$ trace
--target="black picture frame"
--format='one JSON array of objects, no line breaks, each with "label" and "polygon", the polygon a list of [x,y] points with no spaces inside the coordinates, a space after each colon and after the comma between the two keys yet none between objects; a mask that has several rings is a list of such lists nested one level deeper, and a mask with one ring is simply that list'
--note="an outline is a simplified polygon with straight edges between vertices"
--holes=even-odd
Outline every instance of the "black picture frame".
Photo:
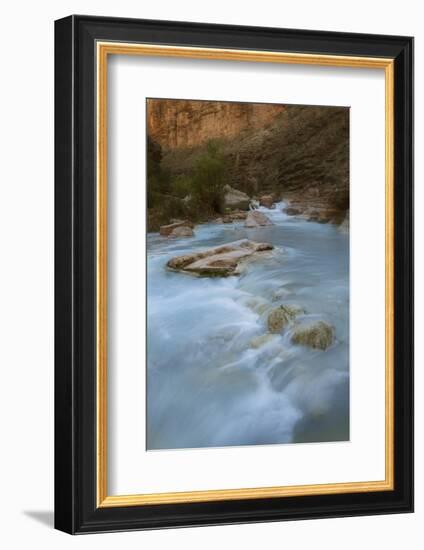
[{"label": "black picture frame", "polygon": [[[396,513],[413,511],[413,38],[407,37],[203,24],[72,15],[55,22],[55,528],[72,534],[160,528]],[[96,161],[95,45],[98,40],[266,51],[386,58],[394,59],[394,313],[394,490],[385,491],[240,500],[100,508],[96,504]]]}]

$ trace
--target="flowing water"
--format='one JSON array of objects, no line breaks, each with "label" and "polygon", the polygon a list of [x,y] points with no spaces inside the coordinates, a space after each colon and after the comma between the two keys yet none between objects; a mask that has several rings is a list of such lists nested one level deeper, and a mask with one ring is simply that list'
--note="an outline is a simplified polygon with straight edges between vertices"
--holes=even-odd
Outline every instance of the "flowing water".
[{"label": "flowing water", "polygon": [[[154,233],[148,235],[148,355],[147,388],[147,449],[162,449],[348,440],[349,436],[349,237],[334,225],[311,222],[285,215],[280,202],[275,209],[260,208],[275,225],[254,229],[244,228],[243,223],[198,225],[192,238],[169,239]],[[200,278],[167,270],[166,263],[171,257],[243,239],[274,244],[274,251],[262,253],[245,265],[240,275],[226,278]],[[335,341],[325,352],[290,343],[290,328],[281,334],[269,335],[267,329],[267,313],[280,304],[295,304],[303,307],[308,317],[326,320],[335,328]]]}]

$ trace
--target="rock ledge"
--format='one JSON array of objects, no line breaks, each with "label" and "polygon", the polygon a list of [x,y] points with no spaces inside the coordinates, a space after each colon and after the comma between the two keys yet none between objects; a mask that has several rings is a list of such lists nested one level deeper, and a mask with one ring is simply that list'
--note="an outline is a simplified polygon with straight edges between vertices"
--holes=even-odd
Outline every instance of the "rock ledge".
[{"label": "rock ledge", "polygon": [[167,262],[167,267],[172,270],[183,272],[199,276],[222,277],[239,274],[240,263],[244,260],[264,251],[268,251],[274,249],[273,245],[266,243],[258,243],[245,239],[221,246],[173,258]]}]

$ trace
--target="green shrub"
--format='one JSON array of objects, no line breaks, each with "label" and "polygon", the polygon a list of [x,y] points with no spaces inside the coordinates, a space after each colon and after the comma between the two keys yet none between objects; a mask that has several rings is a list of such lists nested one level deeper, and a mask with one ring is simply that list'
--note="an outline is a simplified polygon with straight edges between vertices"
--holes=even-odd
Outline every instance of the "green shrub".
[{"label": "green shrub", "polygon": [[226,183],[226,164],[220,148],[219,142],[212,140],[208,143],[206,152],[196,159],[194,164],[192,180],[193,192],[204,204],[215,212],[220,213],[223,211],[223,203],[224,193],[223,189]]},{"label": "green shrub", "polygon": [[160,146],[148,138],[147,149],[147,186],[148,226],[149,230],[155,230],[162,224],[166,224],[173,218],[187,218],[194,222],[203,220],[218,213],[223,213],[224,187],[227,181],[225,160],[221,152],[221,146],[218,140],[211,140],[206,147],[206,151],[195,159],[189,172],[171,179],[162,164],[162,152]]},{"label": "green shrub", "polygon": [[191,176],[183,175],[179,175],[172,181],[171,188],[171,193],[176,196],[180,198],[184,198],[188,196],[193,194],[193,182]]}]

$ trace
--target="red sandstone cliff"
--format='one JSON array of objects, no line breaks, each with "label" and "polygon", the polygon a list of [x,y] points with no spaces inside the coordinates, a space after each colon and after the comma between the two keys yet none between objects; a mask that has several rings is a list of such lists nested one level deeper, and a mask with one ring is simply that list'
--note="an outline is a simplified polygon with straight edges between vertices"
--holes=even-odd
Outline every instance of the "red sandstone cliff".
[{"label": "red sandstone cliff", "polygon": [[170,150],[178,148],[196,147],[213,138],[232,138],[237,136],[244,130],[252,130],[263,128],[272,123],[276,116],[284,110],[284,105],[209,101],[183,100],[149,99],[147,112],[148,124],[148,132],[151,138],[165,150]]}]

